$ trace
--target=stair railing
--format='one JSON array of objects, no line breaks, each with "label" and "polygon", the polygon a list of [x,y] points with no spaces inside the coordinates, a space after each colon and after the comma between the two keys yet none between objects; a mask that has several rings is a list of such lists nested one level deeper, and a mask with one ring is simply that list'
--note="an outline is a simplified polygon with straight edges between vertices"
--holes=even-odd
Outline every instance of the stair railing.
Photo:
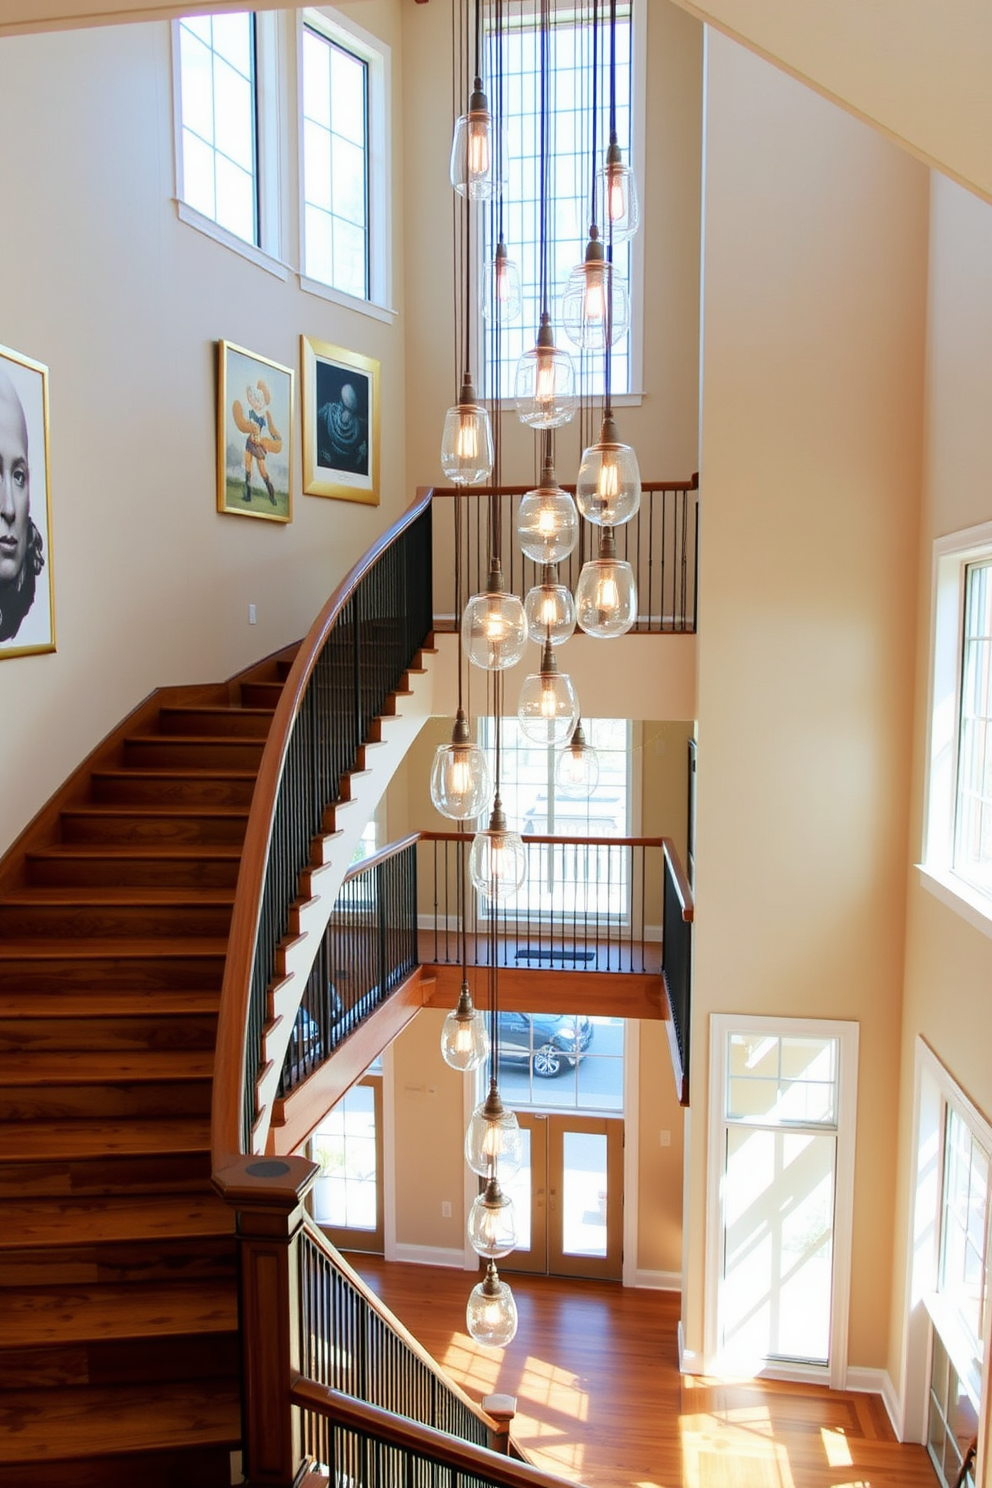
[{"label": "stair railing", "polygon": [[213,1097],[212,1142],[215,1174],[234,1158],[263,1148],[265,1115],[257,1109],[257,1085],[263,1070],[263,1031],[270,1017],[266,999],[277,970],[277,952],[290,927],[290,909],[301,894],[300,877],[312,864],[315,840],[327,830],[329,809],[341,799],[342,779],[356,767],[373,723],[431,633],[433,618],[431,567],[431,493],[428,488],[360,561],[332,594],[300,647],[278,704],[264,750],[249,817],[234,908],[220,1009]]},{"label": "stair railing", "polygon": [[691,988],[692,924],[694,916],[694,898],[679,857],[666,838],[663,916],[663,934],[664,952],[662,972],[668,1005],[669,1016],[665,1023],[669,1034],[670,1052],[681,1104],[689,1106],[689,1065],[691,1018]]}]

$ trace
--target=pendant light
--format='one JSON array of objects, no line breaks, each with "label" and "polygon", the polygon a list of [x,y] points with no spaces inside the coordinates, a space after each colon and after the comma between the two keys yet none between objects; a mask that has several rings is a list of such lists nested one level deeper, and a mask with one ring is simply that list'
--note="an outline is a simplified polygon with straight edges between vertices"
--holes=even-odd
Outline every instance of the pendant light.
[{"label": "pendant light", "polygon": [[470,878],[476,889],[490,900],[501,902],[514,896],[522,885],[526,874],[526,861],[522,840],[519,834],[509,829],[498,791],[498,785],[488,829],[475,833],[469,863]]},{"label": "pendant light", "polygon": [[576,502],[579,510],[586,519],[595,525],[614,527],[630,521],[639,509],[641,497],[640,473],[636,454],[632,447],[621,442],[611,406],[607,403],[599,441],[584,451],[576,482]]},{"label": "pendant light", "polygon": [[512,1341],[517,1331],[518,1319],[516,1304],[509,1286],[500,1280],[494,1261],[490,1260],[485,1278],[472,1289],[466,1311],[466,1322],[470,1336],[481,1345],[492,1347],[504,1347]]},{"label": "pendant light", "polygon": [[465,1141],[465,1158],[471,1170],[486,1179],[490,1178],[496,1169],[506,1177],[512,1177],[519,1169],[522,1158],[522,1140],[516,1114],[503,1105],[495,1076],[493,1076],[487,1098],[474,1109],[467,1129]]},{"label": "pendant light", "polygon": [[441,448],[441,463],[444,474],[455,485],[467,487],[480,484],[489,478],[493,464],[493,442],[489,416],[484,406],[477,401],[471,374],[467,369],[464,374],[457,404],[447,410],[443,428]]},{"label": "pendant light", "polygon": [[501,233],[496,249],[494,259],[487,262],[483,271],[481,310],[486,319],[505,324],[515,321],[522,311],[522,294],[519,267],[509,256],[505,242]]},{"label": "pendant light", "polygon": [[495,135],[506,127],[502,121],[496,121],[490,111],[487,97],[483,89],[481,75],[476,74],[467,112],[456,120],[450,158],[450,179],[455,191],[473,201],[488,200],[499,195],[506,183],[505,168],[507,152],[497,148]]},{"label": "pendant light", "polygon": [[519,544],[525,556],[542,565],[555,564],[572,552],[578,540],[578,514],[572,496],[558,485],[553,465],[552,438],[550,431],[545,435],[545,449],[540,486],[524,494],[518,510],[516,529]]},{"label": "pendant light", "polygon": [[618,141],[616,117],[616,0],[610,0],[610,89],[609,98],[610,120],[610,140],[604,165],[600,173],[601,195],[604,205],[604,223],[608,229],[609,242],[614,245],[627,241],[636,234],[639,224],[639,204],[635,176],[632,168],[623,162],[622,154]]},{"label": "pendant light", "polygon": [[505,588],[499,558],[493,557],[485,591],[472,597],[465,607],[461,630],[463,646],[472,664],[486,671],[501,671],[516,664],[522,656],[526,645],[526,618],[521,600]]},{"label": "pendant light", "polygon": [[[591,227],[584,260],[572,270],[564,292],[562,304],[562,323],[566,334],[573,343],[584,350],[600,351],[605,348],[608,335],[613,345],[627,335],[629,327],[629,297],[625,281],[616,272],[612,263],[608,261],[595,222]],[[612,313],[607,313],[611,303]]]},{"label": "pendant light", "polygon": [[472,740],[469,725],[463,709],[458,707],[450,744],[440,745],[436,751],[430,785],[432,803],[439,813],[452,820],[474,820],[484,811],[492,795],[492,782],[485,752]]},{"label": "pendant light", "polygon": [[551,642],[549,637],[545,642],[539,673],[530,673],[523,684],[518,705],[518,718],[522,732],[529,741],[546,747],[560,745],[571,737],[579,712],[577,697],[569,676],[559,671]]},{"label": "pendant light", "polygon": [[571,638],[576,626],[576,615],[574,599],[570,590],[567,586],[556,581],[556,572],[553,565],[547,563],[544,568],[542,582],[529,590],[525,598],[524,605],[529,639],[539,644],[549,640],[554,647]]},{"label": "pendant light", "polygon": [[615,538],[611,528],[603,527],[598,558],[587,562],[581,571],[576,591],[577,623],[583,631],[594,637],[608,639],[620,636],[631,628],[636,618],[636,587],[631,564],[617,559]]},{"label": "pendant light", "polygon": [[498,1178],[493,1173],[487,1180],[483,1191],[473,1202],[468,1221],[467,1232],[469,1241],[476,1253],[491,1260],[508,1254],[517,1247],[518,1239],[514,1206],[511,1198],[501,1190]]},{"label": "pendant light", "polygon": [[561,791],[570,796],[591,797],[599,781],[599,760],[595,749],[587,743],[581,720],[577,719],[570,741],[558,756],[555,768],[555,781]]},{"label": "pendant light", "polygon": [[474,1006],[468,982],[463,980],[456,1008],[448,1013],[442,1026],[441,1043],[442,1056],[449,1067],[462,1071],[470,1071],[479,1068],[489,1056],[490,1043],[483,1013]]}]

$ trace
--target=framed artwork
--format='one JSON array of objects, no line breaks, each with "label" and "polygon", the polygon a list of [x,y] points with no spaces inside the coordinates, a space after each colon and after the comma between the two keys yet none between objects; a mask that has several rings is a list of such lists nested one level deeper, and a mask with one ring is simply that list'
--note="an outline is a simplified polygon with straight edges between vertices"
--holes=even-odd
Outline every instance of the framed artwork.
[{"label": "framed artwork", "polygon": [[218,512],[284,523],[292,520],[291,468],[294,380],[293,370],[224,340],[219,344],[218,409],[218,481],[217,500]]},{"label": "framed artwork", "polygon": [[379,361],[304,336],[302,340],[304,493],[379,505],[380,416],[379,407]]},{"label": "framed artwork", "polygon": [[0,347],[0,659],[56,651],[49,454],[48,367],[5,347]]}]

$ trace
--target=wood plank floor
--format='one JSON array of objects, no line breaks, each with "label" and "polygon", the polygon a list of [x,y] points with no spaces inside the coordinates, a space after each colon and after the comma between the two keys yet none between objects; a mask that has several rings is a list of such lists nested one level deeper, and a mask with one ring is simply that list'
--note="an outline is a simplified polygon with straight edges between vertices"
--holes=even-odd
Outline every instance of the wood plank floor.
[{"label": "wood plank floor", "polygon": [[625,1289],[613,1284],[507,1274],[517,1302],[520,1321],[516,1339],[505,1351],[479,1348],[465,1332],[464,1308],[474,1277],[463,1271],[396,1263],[351,1254],[347,1257],[396,1315],[475,1400],[497,1390],[519,1398],[513,1433],[538,1467],[593,1488],[934,1488],[937,1479],[922,1447],[897,1444],[879,1397],[767,1382],[738,1383],[679,1376],[677,1361],[678,1294]]}]

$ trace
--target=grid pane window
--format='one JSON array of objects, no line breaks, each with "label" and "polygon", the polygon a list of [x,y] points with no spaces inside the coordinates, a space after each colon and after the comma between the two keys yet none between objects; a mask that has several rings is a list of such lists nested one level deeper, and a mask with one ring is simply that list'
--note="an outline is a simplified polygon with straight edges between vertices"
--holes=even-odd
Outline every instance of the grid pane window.
[{"label": "grid pane window", "polygon": [[976,1363],[980,1364],[987,1279],[986,1258],[988,1245],[990,1157],[955,1110],[949,1108],[946,1122],[939,1288],[942,1298],[952,1304],[959,1321],[966,1331]]},{"label": "grid pane window", "polygon": [[791,1124],[835,1126],[837,1118],[838,1042],[835,1038],[802,1038],[742,1032],[729,1034],[728,1048],[726,1121],[767,1125]]},{"label": "grid pane window", "polygon": [[258,244],[258,199],[255,23],[250,12],[189,18],[180,21],[180,81],[182,126],[183,198],[189,206],[247,242]]},{"label": "grid pane window", "polygon": [[500,1064],[499,1078],[502,1095],[516,1109],[611,1112],[623,1112],[624,1060],[624,1021],[619,1017],[533,1013],[499,1013]]},{"label": "grid pane window", "polygon": [[320,1174],[314,1185],[314,1214],[318,1223],[337,1228],[375,1230],[377,1221],[377,1153],[374,1092],[369,1084],[360,1084],[353,1087],[325,1118],[313,1137],[313,1160],[320,1165]]},{"label": "grid pane window", "polygon": [[992,895],[992,563],[969,564],[966,572],[965,593],[965,620],[962,655],[961,700],[955,829],[954,870],[976,888]]},{"label": "grid pane window", "polygon": [[[592,136],[593,96],[593,31],[589,22],[566,15],[552,19],[550,98],[552,115],[548,221],[548,302],[558,346],[572,353],[586,394],[603,393],[604,354],[582,353],[570,343],[561,326],[561,298],[571,270],[583,260],[591,219],[593,166],[601,168],[609,141],[608,82],[608,29],[600,27],[595,149]],[[541,310],[539,255],[540,221],[539,118],[540,102],[540,35],[533,15],[513,26],[499,39],[494,32],[488,36],[487,59],[490,77],[495,79],[499,68],[498,47],[502,45],[504,101],[502,111],[507,121],[509,182],[501,199],[486,213],[483,251],[487,260],[493,258],[501,225],[510,256],[520,269],[523,309],[518,320],[500,328],[500,397],[512,398],[517,360],[535,344]],[[616,30],[617,62],[617,133],[624,160],[630,162],[632,119],[630,82],[632,29],[630,7],[619,5]],[[612,353],[612,389],[614,393],[630,392],[630,333],[614,345]],[[630,284],[630,243],[622,243],[614,248],[615,271]],[[605,242],[603,204],[597,200],[595,217]],[[491,95],[489,104],[497,110],[499,101]]]},{"label": "grid pane window", "polygon": [[309,27],[304,30],[303,53],[304,247],[307,276],[358,298],[369,298],[368,160],[368,67],[365,61]]}]

